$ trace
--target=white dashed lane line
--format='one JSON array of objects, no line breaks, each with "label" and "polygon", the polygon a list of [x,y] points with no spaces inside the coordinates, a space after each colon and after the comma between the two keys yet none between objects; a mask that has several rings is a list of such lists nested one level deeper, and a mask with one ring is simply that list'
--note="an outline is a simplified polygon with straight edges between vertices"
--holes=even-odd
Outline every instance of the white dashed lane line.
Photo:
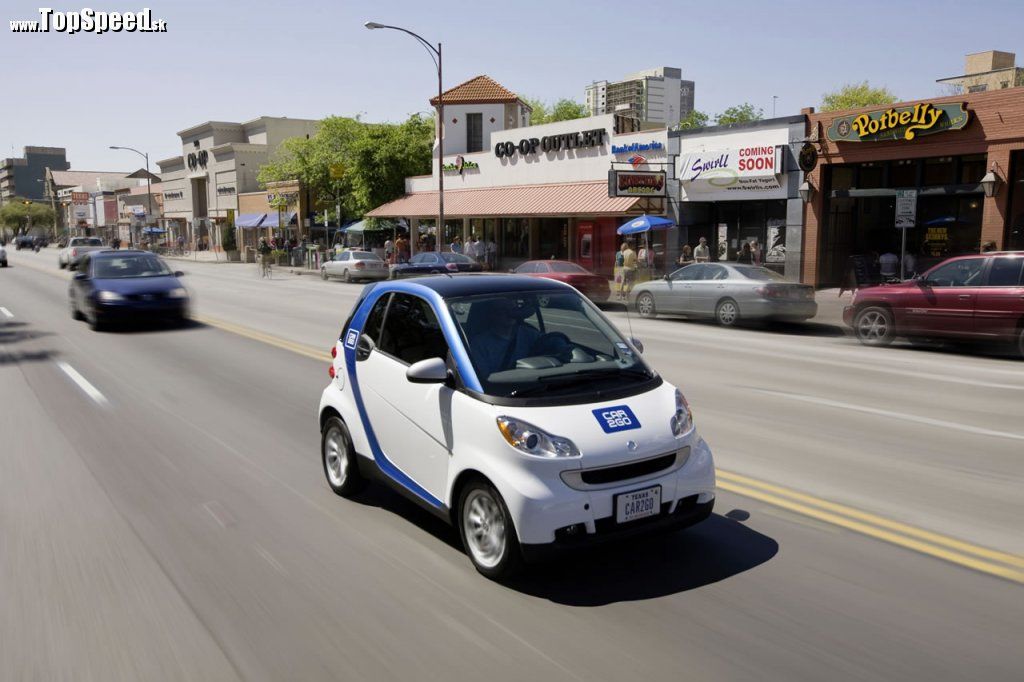
[{"label": "white dashed lane line", "polygon": [[91,399],[98,405],[105,408],[109,403],[105,396],[77,371],[70,364],[62,362],[57,362],[57,366]]}]

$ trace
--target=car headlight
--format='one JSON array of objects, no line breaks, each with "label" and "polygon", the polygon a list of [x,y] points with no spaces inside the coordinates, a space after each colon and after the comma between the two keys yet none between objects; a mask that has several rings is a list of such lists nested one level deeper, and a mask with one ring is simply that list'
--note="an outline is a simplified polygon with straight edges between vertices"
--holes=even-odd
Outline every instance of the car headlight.
[{"label": "car headlight", "polygon": [[98,300],[104,302],[111,302],[122,301],[125,299],[122,295],[112,291],[100,291],[97,295]]},{"label": "car headlight", "polygon": [[571,457],[581,456],[579,450],[571,440],[549,434],[542,430],[528,423],[508,417],[501,416],[496,419],[499,431],[509,445],[524,453],[535,456],[552,458]]},{"label": "car headlight", "polygon": [[690,431],[693,427],[693,423],[692,414],[687,401],[681,392],[676,388],[675,395],[676,410],[670,421],[673,434],[677,437],[681,437]]},{"label": "car headlight", "polygon": [[181,299],[188,298],[188,294],[186,289],[182,287],[178,287],[169,291],[167,294],[168,298]]}]

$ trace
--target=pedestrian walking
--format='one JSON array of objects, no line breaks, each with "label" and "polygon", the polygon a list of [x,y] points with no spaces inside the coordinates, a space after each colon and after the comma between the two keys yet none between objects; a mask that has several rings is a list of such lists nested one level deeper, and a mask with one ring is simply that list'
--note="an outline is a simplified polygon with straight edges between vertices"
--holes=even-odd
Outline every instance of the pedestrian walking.
[{"label": "pedestrian walking", "polygon": [[753,254],[750,242],[744,241],[742,245],[740,252],[737,256],[737,263],[742,264],[753,264]]},{"label": "pedestrian walking", "polygon": [[494,270],[496,266],[496,253],[497,249],[495,241],[491,238],[486,241],[485,248],[485,252],[486,266],[488,270]]},{"label": "pedestrian walking", "polygon": [[705,263],[710,261],[710,250],[707,244],[707,241],[705,237],[700,237],[699,242],[693,253],[695,262],[700,263]]},{"label": "pedestrian walking", "polygon": [[887,251],[878,258],[879,267],[879,275],[883,281],[890,279],[896,278],[899,270],[899,264],[900,260],[898,256],[890,251]]},{"label": "pedestrian walking", "polygon": [[620,252],[622,257],[621,274],[621,282],[619,292],[619,300],[627,301],[631,292],[635,281],[638,261],[637,255],[628,242],[623,242],[620,248]]},{"label": "pedestrian walking", "polygon": [[694,262],[693,249],[687,244],[682,247],[679,257],[678,256],[677,263],[681,268],[691,264]]}]

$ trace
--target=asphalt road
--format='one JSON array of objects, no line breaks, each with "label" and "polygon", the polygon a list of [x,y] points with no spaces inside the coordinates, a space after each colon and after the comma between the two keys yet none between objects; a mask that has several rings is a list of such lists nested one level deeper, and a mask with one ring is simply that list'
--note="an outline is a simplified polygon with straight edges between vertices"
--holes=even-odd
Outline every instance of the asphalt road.
[{"label": "asphalt road", "polygon": [[1021,457],[1024,447],[1024,362],[908,349],[863,349],[828,326],[728,330],[682,321],[611,318],[645,342],[645,355],[666,378],[683,386],[722,472],[714,518],[683,534],[607,548],[536,569],[513,585],[501,586],[476,575],[452,531],[389,492],[374,487],[354,502],[335,497],[322,479],[315,408],[326,379],[327,354],[360,287],[301,276],[258,281],[251,266],[184,264],[200,322],[185,329],[146,329],[96,334],[67,314],[65,280],[52,251],[10,254],[11,266],[0,275],[0,679],[148,680],[525,679],[903,680],[1020,679],[1024,633]]}]

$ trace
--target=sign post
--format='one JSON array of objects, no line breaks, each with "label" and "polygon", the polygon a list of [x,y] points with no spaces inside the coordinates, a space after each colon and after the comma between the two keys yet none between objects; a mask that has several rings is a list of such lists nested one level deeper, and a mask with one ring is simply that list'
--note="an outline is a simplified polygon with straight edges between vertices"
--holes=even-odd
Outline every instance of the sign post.
[{"label": "sign post", "polygon": [[896,194],[895,227],[902,232],[900,263],[900,279],[903,280],[905,272],[904,264],[906,253],[907,230],[913,228],[916,224],[917,196],[919,192],[915,189],[897,189]]}]

